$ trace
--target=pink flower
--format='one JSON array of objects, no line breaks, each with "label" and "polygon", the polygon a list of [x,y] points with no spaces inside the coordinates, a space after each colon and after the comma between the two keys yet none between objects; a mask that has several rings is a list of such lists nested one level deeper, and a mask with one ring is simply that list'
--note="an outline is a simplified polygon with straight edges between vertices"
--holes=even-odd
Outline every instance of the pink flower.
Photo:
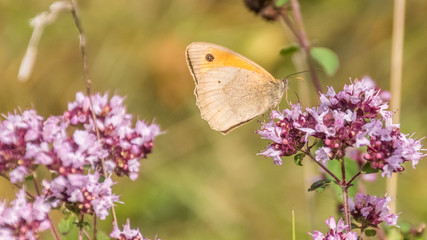
[{"label": "pink flower", "polygon": [[349,205],[349,209],[351,214],[355,220],[361,223],[366,226],[375,226],[384,221],[387,225],[392,225],[397,226],[397,222],[398,216],[389,212],[391,211],[388,205],[392,199],[386,196],[382,198],[365,194],[358,193],[355,198],[354,202],[350,198]]},{"label": "pink flower", "polygon": [[119,197],[112,193],[112,189],[111,188],[114,183],[110,178],[106,178],[103,182],[99,182],[99,173],[90,174],[90,173],[86,175],[78,174],[70,174],[65,177],[63,176],[59,176],[51,181],[43,184],[45,188],[44,190],[46,195],[51,201],[54,208],[61,202],[65,202],[68,206],[75,206],[74,210],[79,208],[80,214],[91,214],[96,213],[99,218],[103,220],[108,216],[110,210],[115,203],[119,203]]},{"label": "pink flower", "polygon": [[282,163],[281,158],[283,156],[289,156],[295,154],[303,147],[306,142],[306,133],[300,129],[307,124],[307,117],[301,111],[300,104],[292,105],[291,110],[286,109],[281,113],[272,110],[270,122],[264,123],[261,130],[256,132],[265,139],[272,140],[274,143],[267,147],[267,150],[259,154],[274,158],[274,164],[279,165]]},{"label": "pink flower", "polygon": [[45,199],[39,196],[35,198],[34,202],[29,202],[27,201],[24,188],[16,194],[16,199],[11,202],[9,208],[7,208],[5,203],[0,203],[0,239],[37,239],[38,233],[44,231],[50,227],[50,224],[48,218],[48,214],[50,210],[50,206]]},{"label": "pink flower", "polygon": [[[127,175],[134,181],[138,176],[139,170],[139,160],[146,157],[152,150],[154,143],[154,138],[161,134],[160,127],[156,124],[149,124],[143,121],[137,120],[134,128],[132,128],[132,115],[126,113],[126,109],[123,104],[124,98],[114,95],[109,101],[108,94],[101,95],[96,94],[91,97],[96,118],[96,123],[101,135],[101,140],[99,143],[104,151],[109,151],[108,155],[104,157],[108,164],[107,169],[110,173],[114,171],[118,176]],[[64,113],[65,120],[70,122],[71,125],[77,125],[82,124],[86,130],[85,136],[96,136],[95,127],[92,118],[89,106],[89,98],[85,96],[81,93],[77,93],[75,102],[69,104],[68,111]],[[89,159],[94,169],[101,169],[102,167],[96,163],[96,157]],[[98,150],[88,151],[92,153],[99,152]],[[85,143],[81,145],[91,146]],[[90,140],[85,137],[85,141]]]},{"label": "pink flower", "polygon": [[386,110],[388,106],[379,95],[379,90],[375,89],[371,79],[361,79],[349,85],[345,85],[343,90],[337,93],[330,86],[327,93],[320,96],[320,105],[303,111],[299,104],[292,104],[290,110],[286,109],[281,113],[272,110],[270,121],[262,125],[261,130],[256,132],[265,139],[273,141],[261,155],[273,158],[275,164],[281,164],[281,157],[294,155],[309,141],[309,137],[321,141],[322,145],[315,153],[315,159],[325,165],[329,160],[342,159],[350,148],[368,147],[363,157],[363,161],[369,162],[372,168],[382,170],[382,176],[391,176],[392,172],[399,172],[404,170],[403,163],[407,161],[411,161],[414,168],[423,156],[421,142],[401,133],[398,124],[392,124],[392,112]]},{"label": "pink flower", "polygon": [[[0,173],[6,175],[8,172],[12,182],[17,183],[23,181],[26,176],[32,173],[33,169],[35,168],[33,158],[27,156],[27,151],[31,151],[31,145],[39,145],[41,140],[42,122],[43,118],[37,115],[36,110],[27,110],[19,114],[8,114],[5,120],[0,123]],[[28,145],[30,149],[26,149]]]},{"label": "pink flower", "polygon": [[344,224],[344,222],[341,217],[337,224],[333,216],[329,217],[325,222],[331,230],[324,234],[321,232],[315,230],[313,233],[309,233],[312,237],[313,240],[357,240],[358,238],[357,233],[355,232],[348,232],[348,226]]},{"label": "pink flower", "polygon": [[114,239],[121,240],[143,240],[142,234],[140,233],[139,228],[135,229],[131,229],[130,226],[130,222],[128,218],[127,221],[125,225],[123,227],[123,231],[122,231],[115,225],[113,226],[113,230],[110,234],[110,237]]}]

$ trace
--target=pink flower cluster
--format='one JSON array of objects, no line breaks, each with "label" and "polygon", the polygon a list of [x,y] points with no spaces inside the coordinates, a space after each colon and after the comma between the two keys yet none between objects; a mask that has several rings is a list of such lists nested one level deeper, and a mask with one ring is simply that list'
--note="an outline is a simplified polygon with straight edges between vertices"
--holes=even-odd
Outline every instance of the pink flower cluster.
[{"label": "pink flower cluster", "polygon": [[[36,110],[27,110],[19,114],[9,114],[4,121],[0,121],[0,174],[14,183],[24,182],[25,177],[33,175],[35,170],[39,166],[45,166],[52,174],[52,179],[43,181],[43,196],[48,199],[52,207],[56,207],[64,203],[71,210],[82,215],[95,213],[100,219],[105,219],[111,207],[119,201],[119,197],[112,193],[111,187],[114,183],[110,177],[100,178],[105,169],[109,176],[114,173],[120,176],[127,175],[134,181],[138,176],[139,170],[139,160],[146,157],[152,150],[154,138],[161,133],[158,125],[137,120],[134,128],[132,124],[132,114],[127,114],[123,102],[124,98],[114,95],[110,100],[107,94],[102,95],[96,94],[90,98],[77,92],[75,101],[69,104],[68,109],[62,116],[51,116],[44,121],[42,117],[37,115]],[[95,127],[90,106],[92,101],[99,137]],[[100,160],[104,159],[105,164]]]},{"label": "pink flower cluster", "polygon": [[[99,130],[102,146],[104,150],[108,151],[109,156],[106,160],[105,164],[106,170],[110,173],[114,171],[118,176],[127,175],[134,181],[138,176],[139,168],[139,160],[146,157],[152,150],[154,138],[161,133],[158,125],[154,124],[148,124],[143,121],[137,120],[134,128],[132,128],[132,114],[127,114],[123,102],[124,98],[115,95],[108,102],[108,94],[103,95],[97,94],[91,98],[96,119],[96,125]],[[91,116],[90,103],[90,99],[81,93],[76,93],[76,101],[69,104],[68,109],[64,114],[64,118],[74,126],[82,125],[89,134],[96,135],[94,124]]]},{"label": "pink flower cluster", "polygon": [[291,109],[285,109],[282,113],[272,110],[270,121],[263,124],[262,129],[256,132],[265,139],[273,141],[261,155],[273,158],[275,164],[282,164],[281,157],[295,154],[308,142],[309,136],[322,141],[323,146],[317,149],[315,159],[325,164],[330,160],[344,157],[348,147],[360,148],[366,146],[367,150],[364,159],[370,163],[372,168],[381,170],[383,176],[390,176],[392,172],[399,172],[404,170],[401,164],[407,161],[411,161],[414,168],[423,156],[420,141],[400,133],[399,125],[393,124],[391,119],[392,113],[386,110],[389,106],[381,99],[379,90],[375,90],[370,81],[358,80],[349,85],[345,85],[343,91],[336,93],[333,88],[329,88],[327,94],[321,94],[320,98],[321,104],[317,107],[307,108],[304,112],[299,104],[291,105]]},{"label": "pink flower cluster", "polygon": [[358,193],[355,198],[355,202],[350,198],[349,205],[349,209],[351,214],[355,220],[365,226],[375,226],[384,221],[387,225],[396,225],[397,223],[398,216],[389,212],[392,210],[387,206],[391,202],[391,198],[386,196],[387,197],[382,198],[365,194]]},{"label": "pink flower cluster", "polygon": [[90,173],[85,175],[81,174],[70,174],[66,176],[59,176],[49,182],[45,180],[43,183],[45,196],[50,200],[52,207],[58,207],[61,202],[66,202],[69,209],[78,209],[80,214],[91,214],[96,213],[99,218],[103,220],[108,216],[109,212],[114,203],[119,202],[119,197],[113,194],[111,187],[114,183],[111,178],[107,178],[101,183],[99,173],[91,174]]},{"label": "pink flower cluster", "polygon": [[123,231],[121,231],[118,227],[114,225],[113,227],[113,231],[110,233],[110,237],[114,239],[121,240],[143,240],[142,234],[140,233],[139,228],[137,229],[131,229],[130,227],[130,223],[129,218],[126,223],[123,227]]},{"label": "pink flower cluster", "polygon": [[35,169],[35,165],[41,160],[32,158],[31,153],[27,155],[27,147],[30,148],[35,145],[40,145],[42,134],[43,118],[37,115],[36,110],[27,110],[22,113],[22,115],[16,114],[9,114],[6,116],[6,120],[0,122],[0,174],[5,175],[9,172],[10,182],[15,183],[23,181],[25,176],[30,173]]},{"label": "pink flower cluster", "polygon": [[31,202],[27,201],[25,193],[25,190],[21,189],[16,195],[16,199],[11,202],[11,207],[6,207],[6,202],[0,203],[0,239],[37,239],[38,233],[48,229],[50,225],[48,218],[48,214],[50,210],[50,206],[43,197],[37,197]]},{"label": "pink flower cluster", "polygon": [[[110,236],[112,239],[123,240],[151,240],[148,238],[144,238],[141,233],[140,234],[139,228],[135,229],[131,229],[130,227],[130,223],[129,218],[126,223],[123,227],[123,231],[120,230],[117,226],[113,226],[113,230],[110,234]],[[156,236],[154,240],[162,240],[158,238]]]},{"label": "pink flower cluster", "polygon": [[358,238],[357,233],[352,231],[348,232],[348,226],[344,224],[344,222],[340,217],[340,219],[337,224],[333,216],[329,217],[325,222],[331,230],[327,232],[329,233],[324,234],[321,232],[315,230],[313,233],[309,233],[312,237],[313,240],[357,240]]}]

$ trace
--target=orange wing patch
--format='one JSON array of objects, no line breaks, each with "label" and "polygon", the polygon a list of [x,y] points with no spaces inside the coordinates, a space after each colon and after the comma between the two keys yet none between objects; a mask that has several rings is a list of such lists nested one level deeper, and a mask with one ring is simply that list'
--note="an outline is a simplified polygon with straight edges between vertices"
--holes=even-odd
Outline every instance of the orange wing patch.
[{"label": "orange wing patch", "polygon": [[270,75],[269,73],[257,67],[252,64],[245,61],[239,56],[233,53],[226,52],[218,49],[211,48],[202,56],[202,65],[203,65],[200,69],[200,73],[202,74],[214,68],[221,67],[233,67],[245,69],[255,72],[261,75]]}]

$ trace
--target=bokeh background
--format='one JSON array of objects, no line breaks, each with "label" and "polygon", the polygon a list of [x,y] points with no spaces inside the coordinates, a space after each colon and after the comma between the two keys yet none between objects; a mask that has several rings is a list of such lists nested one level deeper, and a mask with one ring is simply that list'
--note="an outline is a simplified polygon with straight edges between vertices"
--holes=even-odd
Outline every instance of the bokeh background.
[{"label": "bokeh background", "polygon": [[[245,8],[243,1],[209,0],[138,0],[116,1],[92,0],[80,2],[80,11],[88,42],[88,62],[94,91],[116,93],[127,96],[128,111],[141,119],[152,120],[160,124],[165,133],[156,139],[154,151],[141,165],[141,174],[138,180],[119,179],[114,188],[124,203],[116,208],[119,220],[123,225],[128,217],[133,227],[140,227],[145,237],[153,237],[156,233],[163,239],[187,240],[194,239],[291,239],[291,211],[295,210],[297,239],[309,239],[307,232],[315,229],[326,231],[324,220],[331,215],[336,215],[335,192],[307,193],[306,168],[317,169],[308,162],[302,167],[295,166],[292,159],[284,159],[283,166],[273,166],[272,161],[256,154],[269,144],[254,133],[265,115],[225,136],[210,129],[207,123],[201,119],[193,94],[194,84],[186,65],[184,54],[185,47],[193,41],[207,41],[223,45],[243,54],[258,63],[278,78],[297,71],[290,57],[279,56],[280,49],[292,43],[292,39],[279,23],[264,21]],[[78,91],[84,91],[77,31],[70,14],[61,14],[54,24],[47,27],[41,40],[35,69],[30,79],[24,83],[17,81],[17,72],[32,32],[28,20],[46,9],[54,1],[0,0],[0,112],[5,113],[34,106],[43,117],[62,113]],[[332,86],[338,90],[351,79],[370,75],[382,89],[389,90],[391,37],[393,6],[391,0],[325,1],[300,0],[301,8],[308,37],[314,46],[328,47],[336,52],[340,60],[340,67],[335,76],[330,77],[320,74],[323,87]],[[417,137],[427,136],[427,80],[427,14],[427,0],[407,0],[402,94],[401,127],[403,133],[416,132]],[[407,164],[407,169],[399,178],[398,210],[401,220],[415,224],[427,221],[427,190],[426,185],[427,163],[422,160],[415,171]],[[364,184],[370,193],[384,195],[385,181],[380,178],[377,182]],[[15,189],[1,178],[0,198],[12,199]],[[294,102],[300,81],[291,79],[289,97]],[[108,233],[111,228],[110,219],[101,222],[101,227]],[[304,83],[310,88],[310,96],[315,96],[308,77]],[[76,239],[71,235],[63,239]],[[307,198],[313,203],[307,205]]]}]

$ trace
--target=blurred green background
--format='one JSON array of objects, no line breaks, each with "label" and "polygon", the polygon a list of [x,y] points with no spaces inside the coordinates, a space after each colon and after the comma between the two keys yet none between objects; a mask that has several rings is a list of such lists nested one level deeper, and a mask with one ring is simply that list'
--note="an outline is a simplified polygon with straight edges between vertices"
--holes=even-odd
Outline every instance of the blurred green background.
[{"label": "blurred green background", "polygon": [[[326,231],[324,220],[331,215],[336,215],[336,204],[333,190],[320,193],[306,192],[304,169],[315,168],[305,161],[305,168],[296,166],[291,159],[284,159],[283,166],[273,166],[272,160],[254,155],[269,144],[253,132],[260,127],[259,122],[253,121],[224,136],[210,129],[207,123],[201,119],[193,94],[194,84],[186,65],[184,54],[185,47],[193,41],[205,41],[220,44],[239,52],[258,63],[279,79],[297,71],[290,57],[282,57],[278,54],[280,49],[290,44],[291,39],[279,23],[264,21],[245,8],[243,1],[209,0],[136,0],[116,1],[93,0],[80,2],[80,11],[88,42],[88,62],[94,91],[116,93],[126,96],[128,111],[141,119],[152,120],[160,124],[165,133],[156,139],[154,151],[141,165],[141,174],[138,180],[120,179],[114,188],[125,204],[116,207],[120,223],[130,217],[132,228],[140,227],[145,237],[153,237],[156,233],[163,239],[246,239],[291,239],[291,211],[295,210],[297,239],[309,239],[307,232],[315,229]],[[37,61],[31,78],[25,83],[17,82],[17,72],[32,32],[28,19],[45,10],[54,1],[0,0],[0,113],[6,113],[18,108],[35,107],[40,115],[61,114],[66,108],[67,102],[73,100],[77,91],[84,91],[77,31],[70,14],[61,14],[54,24],[47,27],[39,45]],[[308,37],[314,46],[328,47],[336,52],[340,60],[340,68],[334,77],[328,77],[320,73],[323,87],[332,85],[338,91],[352,79],[370,75],[382,89],[389,89],[391,36],[393,6],[391,0],[325,1],[301,0],[301,7]],[[403,133],[416,132],[417,137],[427,136],[427,98],[427,46],[427,0],[407,1],[402,94],[401,127]],[[401,220],[416,224],[427,221],[427,191],[426,184],[427,164],[422,160],[415,171],[409,164],[405,165],[407,169],[399,178],[398,210]],[[381,177],[378,182],[365,184],[370,193],[381,195],[385,193],[385,181]],[[2,198],[12,199],[15,189],[2,179],[0,192]],[[291,79],[289,95],[294,103],[299,81]],[[111,218],[101,222],[101,228],[109,233]],[[305,84],[311,88],[310,80],[306,78]],[[311,197],[313,205],[306,205]],[[310,94],[315,97],[315,92],[311,89]]]}]

